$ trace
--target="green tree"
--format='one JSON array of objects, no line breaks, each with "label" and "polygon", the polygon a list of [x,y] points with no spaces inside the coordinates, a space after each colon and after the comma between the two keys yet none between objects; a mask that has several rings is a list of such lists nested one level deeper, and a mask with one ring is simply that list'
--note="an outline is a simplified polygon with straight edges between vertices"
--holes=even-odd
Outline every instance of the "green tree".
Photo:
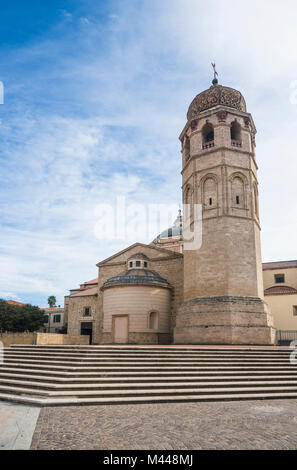
[{"label": "green tree", "polygon": [[27,331],[31,332],[39,330],[43,326],[45,322],[45,310],[40,310],[37,306],[33,306],[29,304],[22,306],[18,306],[9,304],[4,300],[0,299],[0,332],[22,332]]},{"label": "green tree", "polygon": [[49,307],[54,307],[56,303],[56,297],[52,295],[53,296],[49,296],[47,301],[49,305]]}]

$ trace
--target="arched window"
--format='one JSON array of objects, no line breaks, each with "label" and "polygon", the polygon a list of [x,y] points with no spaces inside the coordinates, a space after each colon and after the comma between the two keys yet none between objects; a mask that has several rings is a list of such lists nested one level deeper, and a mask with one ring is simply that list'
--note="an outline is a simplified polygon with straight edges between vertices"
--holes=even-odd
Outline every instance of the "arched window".
[{"label": "arched window", "polygon": [[235,208],[245,208],[245,194],[244,183],[243,179],[239,176],[235,176],[232,180],[232,192],[231,190],[232,198],[232,206]]},{"label": "arched window", "polygon": [[187,187],[184,194],[184,203],[187,204],[191,204],[192,200],[192,190],[190,186],[187,186]]},{"label": "arched window", "polygon": [[149,313],[149,329],[157,330],[158,328],[158,312],[154,311]]},{"label": "arched window", "polygon": [[203,185],[203,200],[204,208],[208,209],[215,208],[217,205],[217,184],[216,180],[212,177],[210,176],[205,179]]},{"label": "arched window", "polygon": [[233,121],[231,125],[230,131],[231,139],[231,145],[234,146],[241,147],[241,128],[240,124],[236,121]]},{"label": "arched window", "polygon": [[202,131],[202,139],[203,149],[204,149],[215,146],[214,145],[214,130],[213,126],[209,123],[206,123],[203,128]]}]

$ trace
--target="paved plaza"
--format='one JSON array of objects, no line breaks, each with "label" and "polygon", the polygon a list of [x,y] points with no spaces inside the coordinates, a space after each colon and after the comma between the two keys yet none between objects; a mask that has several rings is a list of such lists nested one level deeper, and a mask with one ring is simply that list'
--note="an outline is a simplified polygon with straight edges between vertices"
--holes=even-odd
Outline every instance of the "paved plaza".
[{"label": "paved plaza", "polygon": [[0,450],[28,450],[31,444],[32,436],[35,430],[37,420],[39,415],[40,409],[36,407],[19,405],[15,403],[5,402],[0,402]]},{"label": "paved plaza", "polygon": [[168,450],[219,449],[297,449],[297,400],[265,400],[257,401],[215,402],[126,405],[55,407],[42,408],[38,420],[32,442],[31,449],[63,450],[68,449],[125,450]]}]

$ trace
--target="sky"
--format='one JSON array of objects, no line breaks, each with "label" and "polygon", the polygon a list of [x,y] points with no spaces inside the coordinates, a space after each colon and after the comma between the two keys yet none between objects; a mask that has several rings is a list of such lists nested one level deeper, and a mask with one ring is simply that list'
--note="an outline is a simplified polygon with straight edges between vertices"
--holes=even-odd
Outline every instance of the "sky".
[{"label": "sky", "polygon": [[[261,0],[247,2],[230,0],[104,0],[12,0],[8,3],[0,0],[0,79],[4,87],[4,102],[0,107],[0,298],[13,299],[46,307],[48,295],[55,295],[60,306],[69,289],[97,276],[96,263],[137,241],[148,243],[152,240],[152,229],[142,217],[149,204],[173,205],[172,218],[181,200],[181,159],[179,135],[185,124],[188,105],[197,94],[210,86],[212,77],[211,61],[216,61],[220,83],[241,90],[257,127],[257,153],[263,262],[296,259],[297,137],[297,58],[296,35],[297,5],[295,1]],[[125,219],[118,221],[120,203],[126,205]],[[106,239],[106,232],[115,226]]]}]

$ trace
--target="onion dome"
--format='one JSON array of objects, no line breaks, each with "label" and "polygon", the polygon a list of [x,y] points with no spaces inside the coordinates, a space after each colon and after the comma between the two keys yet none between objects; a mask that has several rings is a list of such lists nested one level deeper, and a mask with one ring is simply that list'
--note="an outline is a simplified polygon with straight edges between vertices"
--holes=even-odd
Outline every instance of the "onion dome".
[{"label": "onion dome", "polygon": [[188,120],[194,119],[198,117],[200,113],[204,111],[220,105],[225,106],[236,109],[242,112],[247,112],[245,100],[243,96],[238,90],[220,85],[214,84],[213,86],[197,95],[192,102],[189,107],[187,115]]}]

